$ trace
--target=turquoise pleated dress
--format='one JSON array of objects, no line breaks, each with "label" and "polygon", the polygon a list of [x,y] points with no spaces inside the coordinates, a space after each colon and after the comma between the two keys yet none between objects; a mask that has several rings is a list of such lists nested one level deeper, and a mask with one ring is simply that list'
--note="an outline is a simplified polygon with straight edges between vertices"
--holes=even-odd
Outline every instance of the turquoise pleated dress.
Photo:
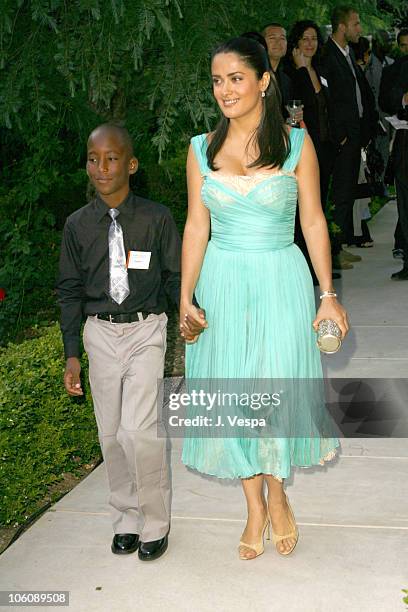
[{"label": "turquoise pleated dress", "polygon": [[[199,305],[205,309],[209,327],[200,336],[196,344],[186,345],[186,381],[199,379],[322,379],[322,371],[319,351],[316,345],[316,335],[311,325],[316,313],[313,284],[309,270],[302,253],[294,243],[294,225],[297,202],[297,180],[294,172],[304,143],[304,130],[293,128],[290,133],[291,152],[280,171],[272,176],[259,170],[254,177],[232,177],[209,169],[206,157],[207,138],[205,134],[194,137],[191,141],[203,178],[202,199],[211,216],[211,233],[195,292]],[[183,463],[201,472],[223,478],[246,478],[260,473],[271,474],[279,479],[288,478],[292,466],[310,467],[332,458],[339,443],[336,437],[321,437],[314,432],[313,437],[250,438],[198,436],[184,438],[182,457]],[[303,418],[301,401],[297,407],[299,418]]]}]

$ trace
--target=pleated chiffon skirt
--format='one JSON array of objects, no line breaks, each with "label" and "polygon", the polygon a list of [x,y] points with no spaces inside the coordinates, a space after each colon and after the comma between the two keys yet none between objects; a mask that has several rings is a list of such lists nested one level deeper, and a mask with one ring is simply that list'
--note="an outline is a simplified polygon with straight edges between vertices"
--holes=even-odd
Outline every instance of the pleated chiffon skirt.
[{"label": "pleated chiffon skirt", "polygon": [[228,437],[223,438],[211,428],[201,429],[197,436],[190,433],[184,440],[182,460],[186,465],[204,473],[222,478],[246,478],[259,474],[270,474],[281,480],[290,476],[291,466],[308,467],[319,464],[332,458],[339,443],[333,432],[323,397],[315,398],[312,407],[306,393],[302,392],[302,379],[322,380],[321,360],[312,324],[315,314],[314,291],[306,261],[296,245],[271,251],[234,251],[221,249],[211,240],[208,245],[196,292],[198,303],[204,306],[209,327],[201,335],[195,344],[186,346],[186,377],[189,390],[202,383],[211,387],[211,381],[228,381],[228,389],[233,388],[233,379],[240,381],[236,387],[243,388],[242,380],[271,381],[295,381],[297,402],[289,406],[282,402],[286,427],[277,437],[249,436],[242,429],[236,429],[237,435],[229,429]]}]

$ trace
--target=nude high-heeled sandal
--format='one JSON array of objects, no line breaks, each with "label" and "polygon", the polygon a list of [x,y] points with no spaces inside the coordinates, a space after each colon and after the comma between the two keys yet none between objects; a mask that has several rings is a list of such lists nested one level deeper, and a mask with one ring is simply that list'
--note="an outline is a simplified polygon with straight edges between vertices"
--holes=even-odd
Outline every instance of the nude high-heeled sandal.
[{"label": "nude high-heeled sandal", "polygon": [[[286,556],[292,553],[297,544],[299,535],[297,525],[294,516],[293,512],[288,499],[285,492],[285,496],[288,509],[288,515],[290,522],[292,525],[292,531],[287,534],[283,535],[276,534],[273,530],[272,525],[272,521],[269,515],[269,519],[272,531],[272,539],[276,549],[279,554]],[[287,551],[283,552],[277,548],[277,544],[283,540],[288,538],[295,539],[295,542],[291,548]]]},{"label": "nude high-heeled sandal", "polygon": [[[239,543],[239,558],[242,560],[251,560],[262,554],[264,551],[264,536],[266,530],[266,539],[270,540],[270,520],[267,514],[265,521],[262,531],[260,539],[258,542],[250,544],[245,542],[241,540]],[[253,551],[256,553],[254,557],[248,557],[244,556],[244,552],[240,547],[244,547]]]}]

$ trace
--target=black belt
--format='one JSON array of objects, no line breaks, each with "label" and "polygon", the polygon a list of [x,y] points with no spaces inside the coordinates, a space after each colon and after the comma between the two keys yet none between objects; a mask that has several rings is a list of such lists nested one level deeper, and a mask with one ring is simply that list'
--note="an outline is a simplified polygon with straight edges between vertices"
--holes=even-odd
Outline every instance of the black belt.
[{"label": "black belt", "polygon": [[112,323],[131,323],[136,321],[140,321],[146,319],[151,313],[143,311],[138,311],[140,312],[126,313],[113,315],[108,313],[97,313],[88,316],[94,316],[102,320],[111,322]]}]

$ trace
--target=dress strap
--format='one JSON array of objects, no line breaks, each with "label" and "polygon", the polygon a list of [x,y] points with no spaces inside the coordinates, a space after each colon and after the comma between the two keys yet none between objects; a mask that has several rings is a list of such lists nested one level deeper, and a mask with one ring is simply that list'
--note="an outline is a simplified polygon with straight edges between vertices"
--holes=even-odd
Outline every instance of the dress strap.
[{"label": "dress strap", "polygon": [[304,141],[305,135],[305,130],[297,128],[292,128],[289,135],[291,147],[291,151],[289,156],[286,160],[281,170],[294,171],[298,163],[301,153]]},{"label": "dress strap", "polygon": [[202,176],[204,176],[208,174],[210,170],[207,163],[206,151],[207,149],[207,134],[201,134],[191,138],[191,142]]}]

